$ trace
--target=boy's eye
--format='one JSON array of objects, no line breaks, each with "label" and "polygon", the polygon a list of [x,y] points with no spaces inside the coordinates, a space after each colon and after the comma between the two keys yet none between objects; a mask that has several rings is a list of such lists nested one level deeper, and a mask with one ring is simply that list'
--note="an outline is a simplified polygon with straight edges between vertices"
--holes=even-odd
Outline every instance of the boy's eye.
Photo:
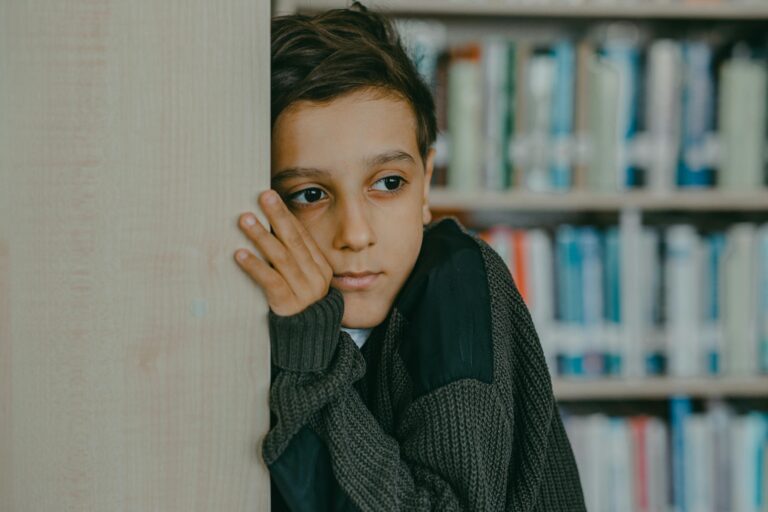
[{"label": "boy's eye", "polygon": [[[289,200],[296,202],[300,204],[308,204],[313,203],[323,198],[322,196],[325,192],[318,188],[307,188],[290,195]],[[306,201],[299,201],[295,198],[301,198],[302,196]]]},{"label": "boy's eye", "polygon": [[380,182],[384,183],[385,188],[384,191],[389,192],[396,190],[402,186],[401,183],[404,183],[404,179],[399,176],[387,176],[377,181],[376,183],[380,183]]}]

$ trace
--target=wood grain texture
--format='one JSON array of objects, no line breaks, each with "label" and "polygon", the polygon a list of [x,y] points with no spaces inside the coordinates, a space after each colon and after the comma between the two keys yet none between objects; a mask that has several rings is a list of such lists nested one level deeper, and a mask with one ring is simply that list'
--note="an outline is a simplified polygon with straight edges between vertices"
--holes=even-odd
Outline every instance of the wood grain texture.
[{"label": "wood grain texture", "polygon": [[90,0],[32,1],[0,0],[0,510],[4,512],[49,511],[252,511],[269,509],[269,479],[259,451],[268,426],[269,350],[265,296],[234,262],[233,251],[250,244],[237,227],[237,217],[246,210],[257,212],[256,194],[269,187],[269,2],[258,0],[162,0]]}]

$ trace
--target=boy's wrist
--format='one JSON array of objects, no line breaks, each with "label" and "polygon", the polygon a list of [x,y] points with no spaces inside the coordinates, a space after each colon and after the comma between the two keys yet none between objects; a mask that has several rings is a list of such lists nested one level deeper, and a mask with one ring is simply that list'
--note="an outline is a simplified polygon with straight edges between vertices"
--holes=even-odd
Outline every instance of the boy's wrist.
[{"label": "boy's wrist", "polygon": [[282,316],[275,313],[270,309],[268,313],[268,320],[271,345],[271,357],[274,365],[285,370],[300,371],[315,371],[325,369],[330,362],[337,346],[344,309],[343,295],[338,289],[330,287],[326,296],[312,304],[300,312],[292,315]]}]

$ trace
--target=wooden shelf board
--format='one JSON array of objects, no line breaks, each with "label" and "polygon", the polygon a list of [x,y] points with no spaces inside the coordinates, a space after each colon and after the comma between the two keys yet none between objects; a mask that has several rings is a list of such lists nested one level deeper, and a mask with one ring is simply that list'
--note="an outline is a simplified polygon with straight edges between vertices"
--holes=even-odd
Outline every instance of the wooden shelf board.
[{"label": "wooden shelf board", "polygon": [[696,397],[716,397],[720,396],[737,397],[759,397],[768,398],[768,376],[757,376],[755,377],[719,377],[681,378],[661,377],[630,379],[598,379],[584,380],[560,378],[553,379],[553,389],[557,400],[577,400],[582,401],[607,399],[611,400],[632,399],[664,399],[676,393]]},{"label": "wooden shelf board", "polygon": [[433,211],[458,210],[478,211],[483,210],[556,211],[574,211],[619,210],[625,208],[635,208],[643,210],[681,210],[720,211],[724,210],[743,211],[768,211],[768,191],[748,192],[708,191],[685,191],[662,194],[643,191],[635,191],[623,193],[570,192],[562,193],[541,193],[525,191],[497,192],[490,191],[461,193],[438,187],[433,187],[430,193],[430,205]]},{"label": "wooden shelf board", "polygon": [[[708,2],[669,4],[638,0],[635,5],[624,5],[608,2],[595,2],[579,5],[567,4],[563,2],[540,2],[520,3],[496,1],[479,1],[417,0],[408,1],[400,0],[369,0],[366,5],[373,8],[386,10],[390,15],[403,16],[431,15],[436,16],[499,16],[541,18],[563,17],[572,18],[679,19],[722,19],[763,20],[768,19],[768,4],[759,2],[749,3]],[[285,0],[292,8],[305,12],[315,12],[347,6],[352,2],[347,0]]]}]

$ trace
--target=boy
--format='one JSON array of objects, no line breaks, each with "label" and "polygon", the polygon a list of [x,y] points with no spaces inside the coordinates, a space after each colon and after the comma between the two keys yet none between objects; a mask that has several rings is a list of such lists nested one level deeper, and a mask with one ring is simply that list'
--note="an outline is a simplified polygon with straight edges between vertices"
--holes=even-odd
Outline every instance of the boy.
[{"label": "boy", "polygon": [[250,213],[240,216],[240,227],[263,255],[263,259],[241,249],[247,259],[238,262],[266,293],[272,353],[271,426],[261,450],[271,475],[273,510],[449,510],[580,511],[585,509],[574,458],[553,397],[549,375],[534,326],[503,259],[452,217],[431,224],[428,195],[434,160],[435,119],[433,98],[396,38],[391,22],[356,3],[349,9],[332,10],[313,18],[297,15],[272,19],[272,187],[258,199],[273,229],[269,232]]}]

